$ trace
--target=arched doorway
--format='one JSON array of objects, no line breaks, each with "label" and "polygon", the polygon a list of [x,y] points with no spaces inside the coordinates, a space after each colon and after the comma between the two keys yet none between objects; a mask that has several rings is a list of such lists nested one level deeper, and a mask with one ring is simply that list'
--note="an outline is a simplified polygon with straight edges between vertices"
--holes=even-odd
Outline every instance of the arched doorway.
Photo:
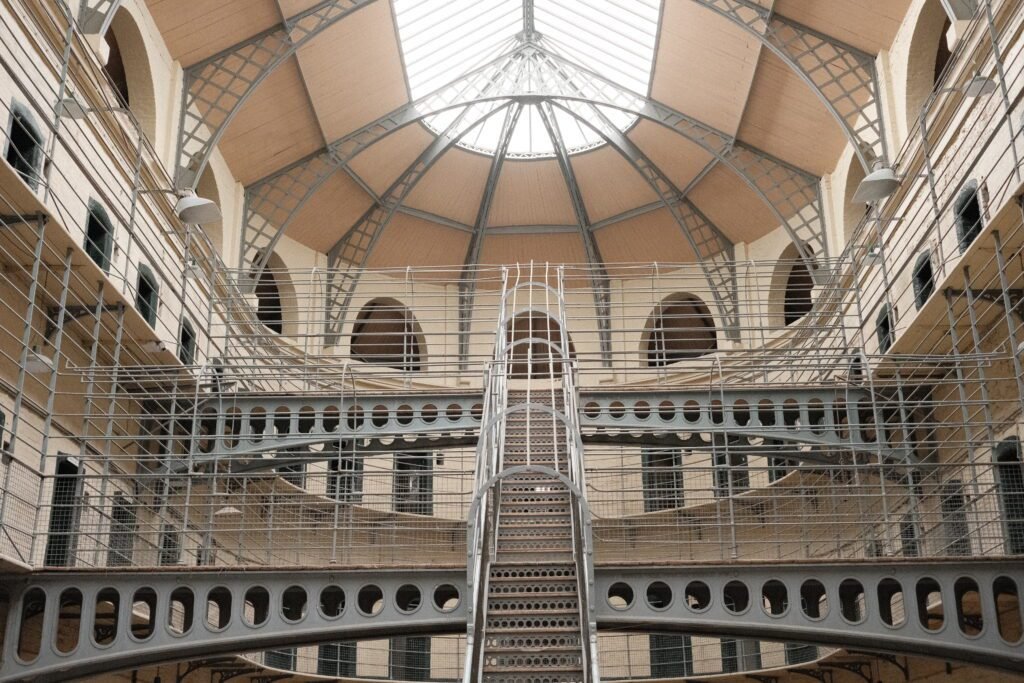
[{"label": "arched doorway", "polygon": [[717,350],[717,332],[714,320],[706,304],[699,297],[684,293],[676,293],[666,298],[654,309],[645,326],[642,343],[642,351],[648,367],[664,367],[684,360],[702,357]]},{"label": "arched doorway", "polygon": [[[514,316],[506,325],[506,341],[510,346],[508,353],[510,354],[509,376],[515,379],[544,379],[561,377],[562,371],[562,329],[559,323],[548,314],[538,311],[527,311]],[[570,359],[575,358],[575,350],[573,342],[566,333],[566,341]]]},{"label": "arched doorway", "polygon": [[377,298],[365,304],[356,318],[351,337],[351,353],[353,358],[367,363],[381,365],[404,371],[421,371],[426,348],[422,329],[412,313],[405,305],[395,299]]}]

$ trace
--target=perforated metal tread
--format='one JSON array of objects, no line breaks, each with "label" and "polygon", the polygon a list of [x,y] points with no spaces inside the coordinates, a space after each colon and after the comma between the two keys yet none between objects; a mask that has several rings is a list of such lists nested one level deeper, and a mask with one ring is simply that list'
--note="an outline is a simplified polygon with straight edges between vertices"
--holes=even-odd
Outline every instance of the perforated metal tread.
[{"label": "perforated metal tread", "polygon": [[[546,474],[522,473],[507,477],[501,484],[495,560],[490,564],[483,664],[483,681],[509,683],[582,683],[584,679],[583,644],[581,636],[579,589],[573,546],[571,496],[563,483]],[[558,428],[547,413],[535,409],[511,415],[506,424],[502,463],[506,468],[529,464],[565,471],[567,450],[564,431]],[[551,395],[509,393],[509,406],[530,402],[552,405]]]}]

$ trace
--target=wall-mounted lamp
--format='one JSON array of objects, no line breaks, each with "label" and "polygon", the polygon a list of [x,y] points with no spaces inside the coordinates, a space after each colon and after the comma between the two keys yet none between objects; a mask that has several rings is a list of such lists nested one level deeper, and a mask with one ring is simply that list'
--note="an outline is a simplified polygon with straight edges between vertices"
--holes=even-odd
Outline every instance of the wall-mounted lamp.
[{"label": "wall-mounted lamp", "polygon": [[163,193],[176,195],[178,200],[174,208],[175,213],[182,222],[187,224],[202,225],[220,222],[222,218],[221,211],[215,202],[209,199],[198,196],[190,190],[153,189],[155,190],[143,190],[139,192],[144,194],[153,193]]},{"label": "wall-mounted lamp", "polygon": [[901,180],[893,168],[885,165],[880,165],[862,180],[855,193],[853,199],[854,203],[870,203],[882,200],[892,195],[900,186]]},{"label": "wall-mounted lamp", "polygon": [[25,367],[26,371],[34,375],[40,375],[49,374],[53,372],[55,368],[55,362],[52,356],[48,356],[40,352],[38,347],[34,347],[28,355]]}]

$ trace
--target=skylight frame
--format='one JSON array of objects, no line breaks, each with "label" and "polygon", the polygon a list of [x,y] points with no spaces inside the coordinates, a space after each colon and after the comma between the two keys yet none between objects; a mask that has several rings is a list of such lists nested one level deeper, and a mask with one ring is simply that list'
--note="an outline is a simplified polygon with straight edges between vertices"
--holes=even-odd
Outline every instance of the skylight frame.
[{"label": "skylight frame", "polygon": [[[523,0],[393,0],[396,23],[411,97],[416,100],[448,84],[476,68],[514,50],[524,38]],[[534,21],[539,47],[601,74],[632,92],[649,93],[653,76],[663,0],[534,0]],[[506,156],[513,158],[554,157],[556,147],[545,130],[536,106],[528,104],[523,110]],[[567,115],[561,114],[558,121],[569,152],[573,154],[599,147],[605,143],[594,131]],[[476,132],[458,143],[461,148],[492,155],[500,137],[500,124],[489,121]],[[622,111],[613,115],[616,125],[625,132],[638,118]],[[443,130],[445,116],[425,118],[424,124],[436,134]]]}]

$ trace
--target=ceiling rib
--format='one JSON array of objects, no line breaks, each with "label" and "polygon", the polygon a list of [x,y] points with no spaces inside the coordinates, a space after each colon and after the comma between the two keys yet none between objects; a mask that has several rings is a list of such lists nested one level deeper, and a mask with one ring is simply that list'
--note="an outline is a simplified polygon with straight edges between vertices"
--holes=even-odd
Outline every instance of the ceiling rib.
[{"label": "ceiling rib", "polygon": [[727,335],[733,339],[739,340],[738,288],[735,269],[732,263],[734,247],[730,240],[686,199],[675,185],[635,144],[612,123],[598,106],[588,103],[571,101],[557,104],[559,108],[591,128],[624,158],[644,179],[657,195],[661,204],[669,211],[699,261],[712,293]]},{"label": "ceiling rib", "polygon": [[609,369],[612,364],[610,290],[609,280],[604,261],[591,229],[591,223],[582,194],[570,161],[569,155],[551,104],[547,101],[539,103],[538,107],[544,126],[554,145],[559,165],[569,193],[590,268],[588,270],[595,303],[595,310],[597,315],[600,351],[604,366]]},{"label": "ceiling rib", "polygon": [[865,170],[870,171],[875,161],[887,161],[887,149],[877,75],[874,57],[836,39],[795,22],[749,0],[690,0],[725,18],[754,36],[776,55],[808,85],[840,126]]},{"label": "ceiling rib", "polygon": [[[592,102],[635,114],[667,128],[698,145],[739,176],[769,208],[791,236],[802,258],[811,266],[816,256],[828,253],[817,177],[735,140],[730,136],[648,97],[625,91],[598,75],[529,43],[417,101],[399,108],[339,140],[323,150],[293,164],[246,189],[246,220],[242,235],[243,262],[263,251],[270,253],[298,211],[337,168],[374,143],[409,124],[457,107],[500,99],[519,99],[533,104],[543,99]],[[519,78],[525,67],[520,60],[529,60],[535,67],[526,83]]]},{"label": "ceiling rib", "polygon": [[[364,215],[328,252],[328,266],[331,272],[327,289],[327,331],[328,346],[336,343],[345,322],[345,313],[349,307],[360,270],[365,267],[380,237],[397,210],[437,160],[463,137],[500,110],[514,105],[511,101],[495,102],[468,125],[463,126],[465,119],[478,108],[471,104],[461,112],[442,134],[433,141]],[[343,266],[348,266],[347,272],[340,271]]]},{"label": "ceiling rib", "polygon": [[468,365],[471,320],[475,297],[476,279],[475,269],[479,262],[482,245],[498,181],[514,131],[522,113],[524,104],[518,103],[507,111],[502,127],[495,153],[493,157],[476,219],[472,237],[465,258],[459,285],[458,330],[458,344],[460,368],[465,369]]},{"label": "ceiling rib", "polygon": [[356,11],[378,0],[324,0],[311,8],[289,18],[280,24],[185,69],[177,144],[175,181],[176,187],[194,189],[212,153],[228,126],[246,101],[264,80],[301,47],[330,27]]}]

